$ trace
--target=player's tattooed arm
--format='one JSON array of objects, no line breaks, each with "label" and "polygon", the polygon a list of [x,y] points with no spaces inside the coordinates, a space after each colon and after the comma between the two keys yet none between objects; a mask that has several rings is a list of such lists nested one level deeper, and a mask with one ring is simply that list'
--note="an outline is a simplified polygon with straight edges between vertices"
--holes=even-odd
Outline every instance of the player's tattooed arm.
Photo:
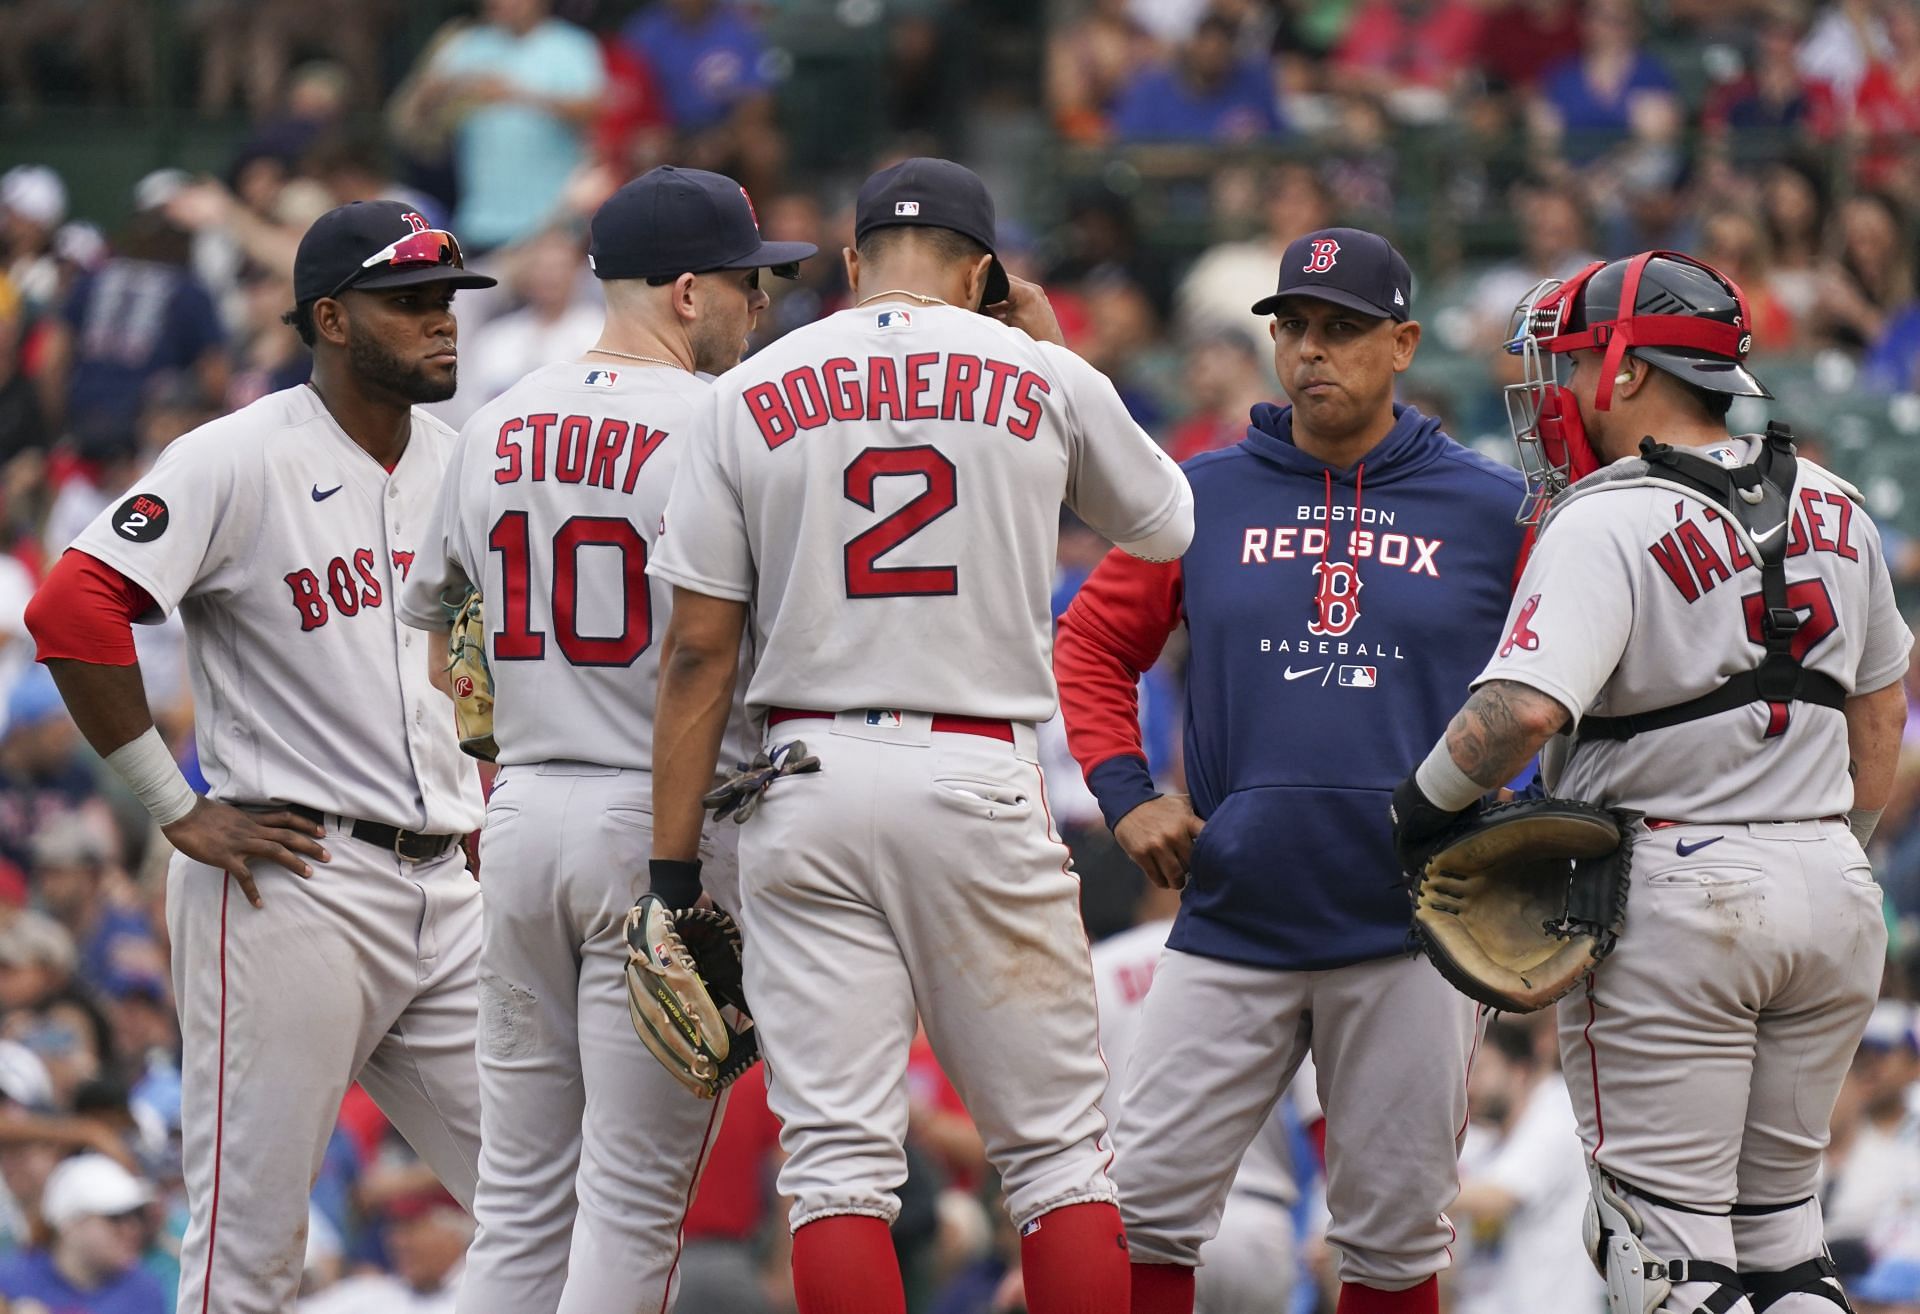
[{"label": "player's tattooed arm", "polygon": [[1455,764],[1477,784],[1491,790],[1512,779],[1568,719],[1566,709],[1554,699],[1529,686],[1511,681],[1493,680],[1477,688],[1449,725],[1444,739]]}]

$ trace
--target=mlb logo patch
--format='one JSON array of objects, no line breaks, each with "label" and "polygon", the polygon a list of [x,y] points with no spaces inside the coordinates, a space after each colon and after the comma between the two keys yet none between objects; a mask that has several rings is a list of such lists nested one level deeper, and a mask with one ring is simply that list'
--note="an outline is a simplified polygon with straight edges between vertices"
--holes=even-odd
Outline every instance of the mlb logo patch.
[{"label": "mlb logo patch", "polygon": [[877,326],[882,329],[904,329],[912,327],[912,317],[911,312],[904,310],[887,310],[879,313],[876,320]]},{"label": "mlb logo patch", "polygon": [[617,381],[618,371],[598,369],[592,369],[586,373],[583,381],[588,386],[613,387]]},{"label": "mlb logo patch", "polygon": [[1338,674],[1338,682],[1340,686],[1362,688],[1376,687],[1378,667],[1369,665],[1341,665]]},{"label": "mlb logo patch", "polygon": [[896,202],[894,213],[896,217],[917,217],[920,213],[920,202],[903,200]]},{"label": "mlb logo patch", "polygon": [[866,713],[866,725],[873,727],[896,729],[902,725],[902,714],[899,710],[885,709],[869,709]]}]

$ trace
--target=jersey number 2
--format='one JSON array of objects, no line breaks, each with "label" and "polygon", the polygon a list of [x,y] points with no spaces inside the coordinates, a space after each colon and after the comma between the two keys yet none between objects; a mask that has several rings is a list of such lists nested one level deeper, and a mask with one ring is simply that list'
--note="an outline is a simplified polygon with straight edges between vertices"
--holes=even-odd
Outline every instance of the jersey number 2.
[{"label": "jersey number 2", "polygon": [[867,510],[875,508],[875,482],[885,477],[914,476],[925,478],[926,489],[888,516],[850,540],[844,547],[846,590],[849,599],[957,594],[957,566],[879,566],[877,560],[956,506],[956,466],[933,447],[924,445],[904,448],[870,448],[862,451],[844,471],[844,497]]},{"label": "jersey number 2", "polygon": [[[651,645],[651,603],[646,576],[646,544],[630,521],[617,517],[572,516],[553,535],[551,609],[557,644],[569,663],[576,666],[627,666]],[[532,585],[530,535],[526,511],[509,511],[499,518],[489,536],[489,547],[502,556],[503,597],[499,602],[499,631],[494,635],[492,656],[496,660],[538,660],[544,656],[545,634],[532,628],[530,597]],[[620,552],[624,600],[622,632],[612,636],[582,636],[578,630],[578,552],[585,546],[616,547]]]}]

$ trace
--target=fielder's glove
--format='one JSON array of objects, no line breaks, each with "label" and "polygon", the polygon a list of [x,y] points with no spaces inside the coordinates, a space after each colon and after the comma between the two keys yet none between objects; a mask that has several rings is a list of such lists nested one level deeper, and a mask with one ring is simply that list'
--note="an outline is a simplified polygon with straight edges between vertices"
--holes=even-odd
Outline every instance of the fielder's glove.
[{"label": "fielder's glove", "polygon": [[450,628],[447,672],[455,706],[460,747],[471,756],[489,762],[497,759],[493,720],[493,683],[486,654],[486,635],[482,599],[477,589],[469,589],[454,617]]},{"label": "fielder's glove", "polygon": [[1464,993],[1501,1012],[1537,1012],[1566,994],[1612,950],[1624,925],[1631,851],[1627,830],[1638,814],[1570,800],[1543,798],[1498,805],[1466,820],[1439,840],[1412,881],[1414,936],[1445,978]]},{"label": "fielder's glove", "polygon": [[770,753],[762,749],[750,763],[739,763],[737,771],[722,784],[702,797],[703,806],[711,809],[715,822],[733,820],[743,824],[755,813],[762,796],[775,780],[784,776],[817,772],[821,765],[817,757],[809,755],[803,741],[793,740],[776,746]]},{"label": "fielder's glove", "polygon": [[630,1014],[637,1036],[672,1075],[698,1097],[711,1100],[752,1066],[760,1052],[742,987],[741,934],[729,913],[714,907],[669,908],[656,894],[648,893],[629,911],[624,928],[630,953],[626,973]]}]

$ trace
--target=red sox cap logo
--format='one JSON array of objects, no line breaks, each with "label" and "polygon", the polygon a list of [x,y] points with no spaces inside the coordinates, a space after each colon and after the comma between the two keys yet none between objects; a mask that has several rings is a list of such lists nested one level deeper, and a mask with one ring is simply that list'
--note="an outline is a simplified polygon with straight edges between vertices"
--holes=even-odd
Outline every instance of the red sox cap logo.
[{"label": "red sox cap logo", "polygon": [[1523,605],[1511,631],[1499,649],[1499,656],[1503,658],[1511,656],[1516,648],[1529,652],[1536,651],[1540,646],[1540,639],[1537,633],[1530,628],[1529,623],[1541,601],[1541,595],[1536,593],[1528,598]]},{"label": "red sox cap logo", "polygon": [[750,217],[755,225],[756,231],[759,231],[759,224],[756,209],[749,194],[744,187],[740,187],[740,193],[747,205]]},{"label": "red sox cap logo", "polygon": [[1323,273],[1333,269],[1341,246],[1337,240],[1328,238],[1314,239],[1311,244],[1309,261],[1303,268],[1303,272],[1314,273]]},{"label": "red sox cap logo", "polygon": [[400,217],[415,233],[429,231],[429,225],[423,216],[415,212],[409,211],[403,213]]}]

